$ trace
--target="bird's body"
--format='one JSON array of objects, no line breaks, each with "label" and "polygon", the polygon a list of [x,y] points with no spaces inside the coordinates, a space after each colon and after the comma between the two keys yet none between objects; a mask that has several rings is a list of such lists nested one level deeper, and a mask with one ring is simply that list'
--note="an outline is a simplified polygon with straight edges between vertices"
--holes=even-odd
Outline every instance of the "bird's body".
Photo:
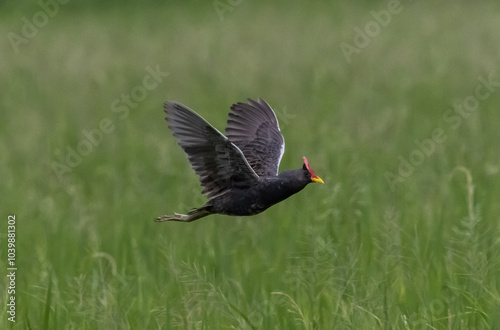
[{"label": "bird's body", "polygon": [[296,174],[296,171],[300,171],[300,175],[303,170],[291,170],[280,173],[278,177],[269,177],[263,178],[255,185],[245,189],[232,189],[229,194],[225,194],[214,198],[206,204],[213,213],[225,214],[235,216],[245,216],[254,215],[262,212],[271,206],[280,202],[303,189],[309,182],[301,181],[292,181],[286,180],[292,175]]},{"label": "bird's body", "polygon": [[169,127],[179,141],[179,145],[184,149],[193,168],[200,177],[203,191],[210,199],[204,206],[194,209],[185,215],[176,213],[156,218],[156,221],[181,221],[190,222],[211,214],[222,214],[234,216],[248,216],[257,214],[298,192],[311,182],[324,182],[310,169],[307,159],[303,157],[304,164],[301,169],[284,171],[278,174],[279,163],[284,152],[284,140],[281,134],[276,116],[269,105],[261,99],[254,101],[249,98],[249,104],[239,103],[232,106],[226,131],[226,137],[193,111],[175,102],[165,102],[166,120],[170,123]]}]

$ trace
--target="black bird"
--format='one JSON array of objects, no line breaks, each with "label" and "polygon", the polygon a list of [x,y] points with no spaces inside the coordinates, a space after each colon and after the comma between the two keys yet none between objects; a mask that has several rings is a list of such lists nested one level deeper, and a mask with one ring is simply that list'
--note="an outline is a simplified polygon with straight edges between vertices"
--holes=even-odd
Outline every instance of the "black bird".
[{"label": "black bird", "polygon": [[248,98],[248,103],[238,103],[233,105],[229,114],[225,136],[192,110],[176,102],[165,102],[164,109],[169,127],[187,156],[203,187],[202,193],[207,195],[210,199],[206,204],[185,214],[164,215],[154,220],[158,222],[167,221],[178,221],[189,222],[213,214],[223,214],[235,216],[248,216],[257,214],[303,189],[306,185],[312,182],[324,183],[309,166],[307,159],[303,156],[303,165],[301,169],[284,171],[278,174],[279,165],[285,149],[284,139],[280,130],[277,118],[271,107],[262,98],[257,101]]}]

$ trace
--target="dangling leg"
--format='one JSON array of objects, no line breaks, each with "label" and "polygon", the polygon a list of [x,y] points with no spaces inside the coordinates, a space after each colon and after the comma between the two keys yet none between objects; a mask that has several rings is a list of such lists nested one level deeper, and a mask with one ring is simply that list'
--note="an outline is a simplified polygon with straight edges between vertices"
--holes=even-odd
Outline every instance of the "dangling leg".
[{"label": "dangling leg", "polygon": [[201,218],[209,215],[212,214],[207,208],[206,204],[205,206],[191,210],[187,215],[184,214],[174,213],[174,215],[165,215],[155,218],[155,222],[173,221],[188,222],[194,221]]}]

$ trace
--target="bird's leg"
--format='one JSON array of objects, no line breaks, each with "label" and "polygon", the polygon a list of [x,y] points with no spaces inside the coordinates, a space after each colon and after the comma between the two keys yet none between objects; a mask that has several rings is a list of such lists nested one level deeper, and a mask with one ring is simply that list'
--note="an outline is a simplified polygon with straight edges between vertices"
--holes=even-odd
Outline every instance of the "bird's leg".
[{"label": "bird's leg", "polygon": [[155,218],[155,222],[174,221],[186,222],[190,222],[212,214],[213,213],[208,210],[208,208],[207,204],[205,206],[191,210],[187,215],[184,214],[174,213],[174,215],[164,215],[157,218]]},{"label": "bird's leg", "polygon": [[173,221],[188,222],[193,220],[189,220],[189,216],[184,214],[174,213],[174,215],[165,215],[155,218],[155,222]]}]

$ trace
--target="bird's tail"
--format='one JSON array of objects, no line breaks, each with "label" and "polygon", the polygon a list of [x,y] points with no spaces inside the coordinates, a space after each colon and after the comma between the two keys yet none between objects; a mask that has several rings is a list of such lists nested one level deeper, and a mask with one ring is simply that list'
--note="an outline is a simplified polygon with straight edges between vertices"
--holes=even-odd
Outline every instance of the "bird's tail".
[{"label": "bird's tail", "polygon": [[174,221],[186,222],[190,222],[212,214],[213,213],[209,211],[207,205],[191,210],[187,215],[183,214],[175,213],[172,215],[165,215],[155,218],[155,222]]}]

